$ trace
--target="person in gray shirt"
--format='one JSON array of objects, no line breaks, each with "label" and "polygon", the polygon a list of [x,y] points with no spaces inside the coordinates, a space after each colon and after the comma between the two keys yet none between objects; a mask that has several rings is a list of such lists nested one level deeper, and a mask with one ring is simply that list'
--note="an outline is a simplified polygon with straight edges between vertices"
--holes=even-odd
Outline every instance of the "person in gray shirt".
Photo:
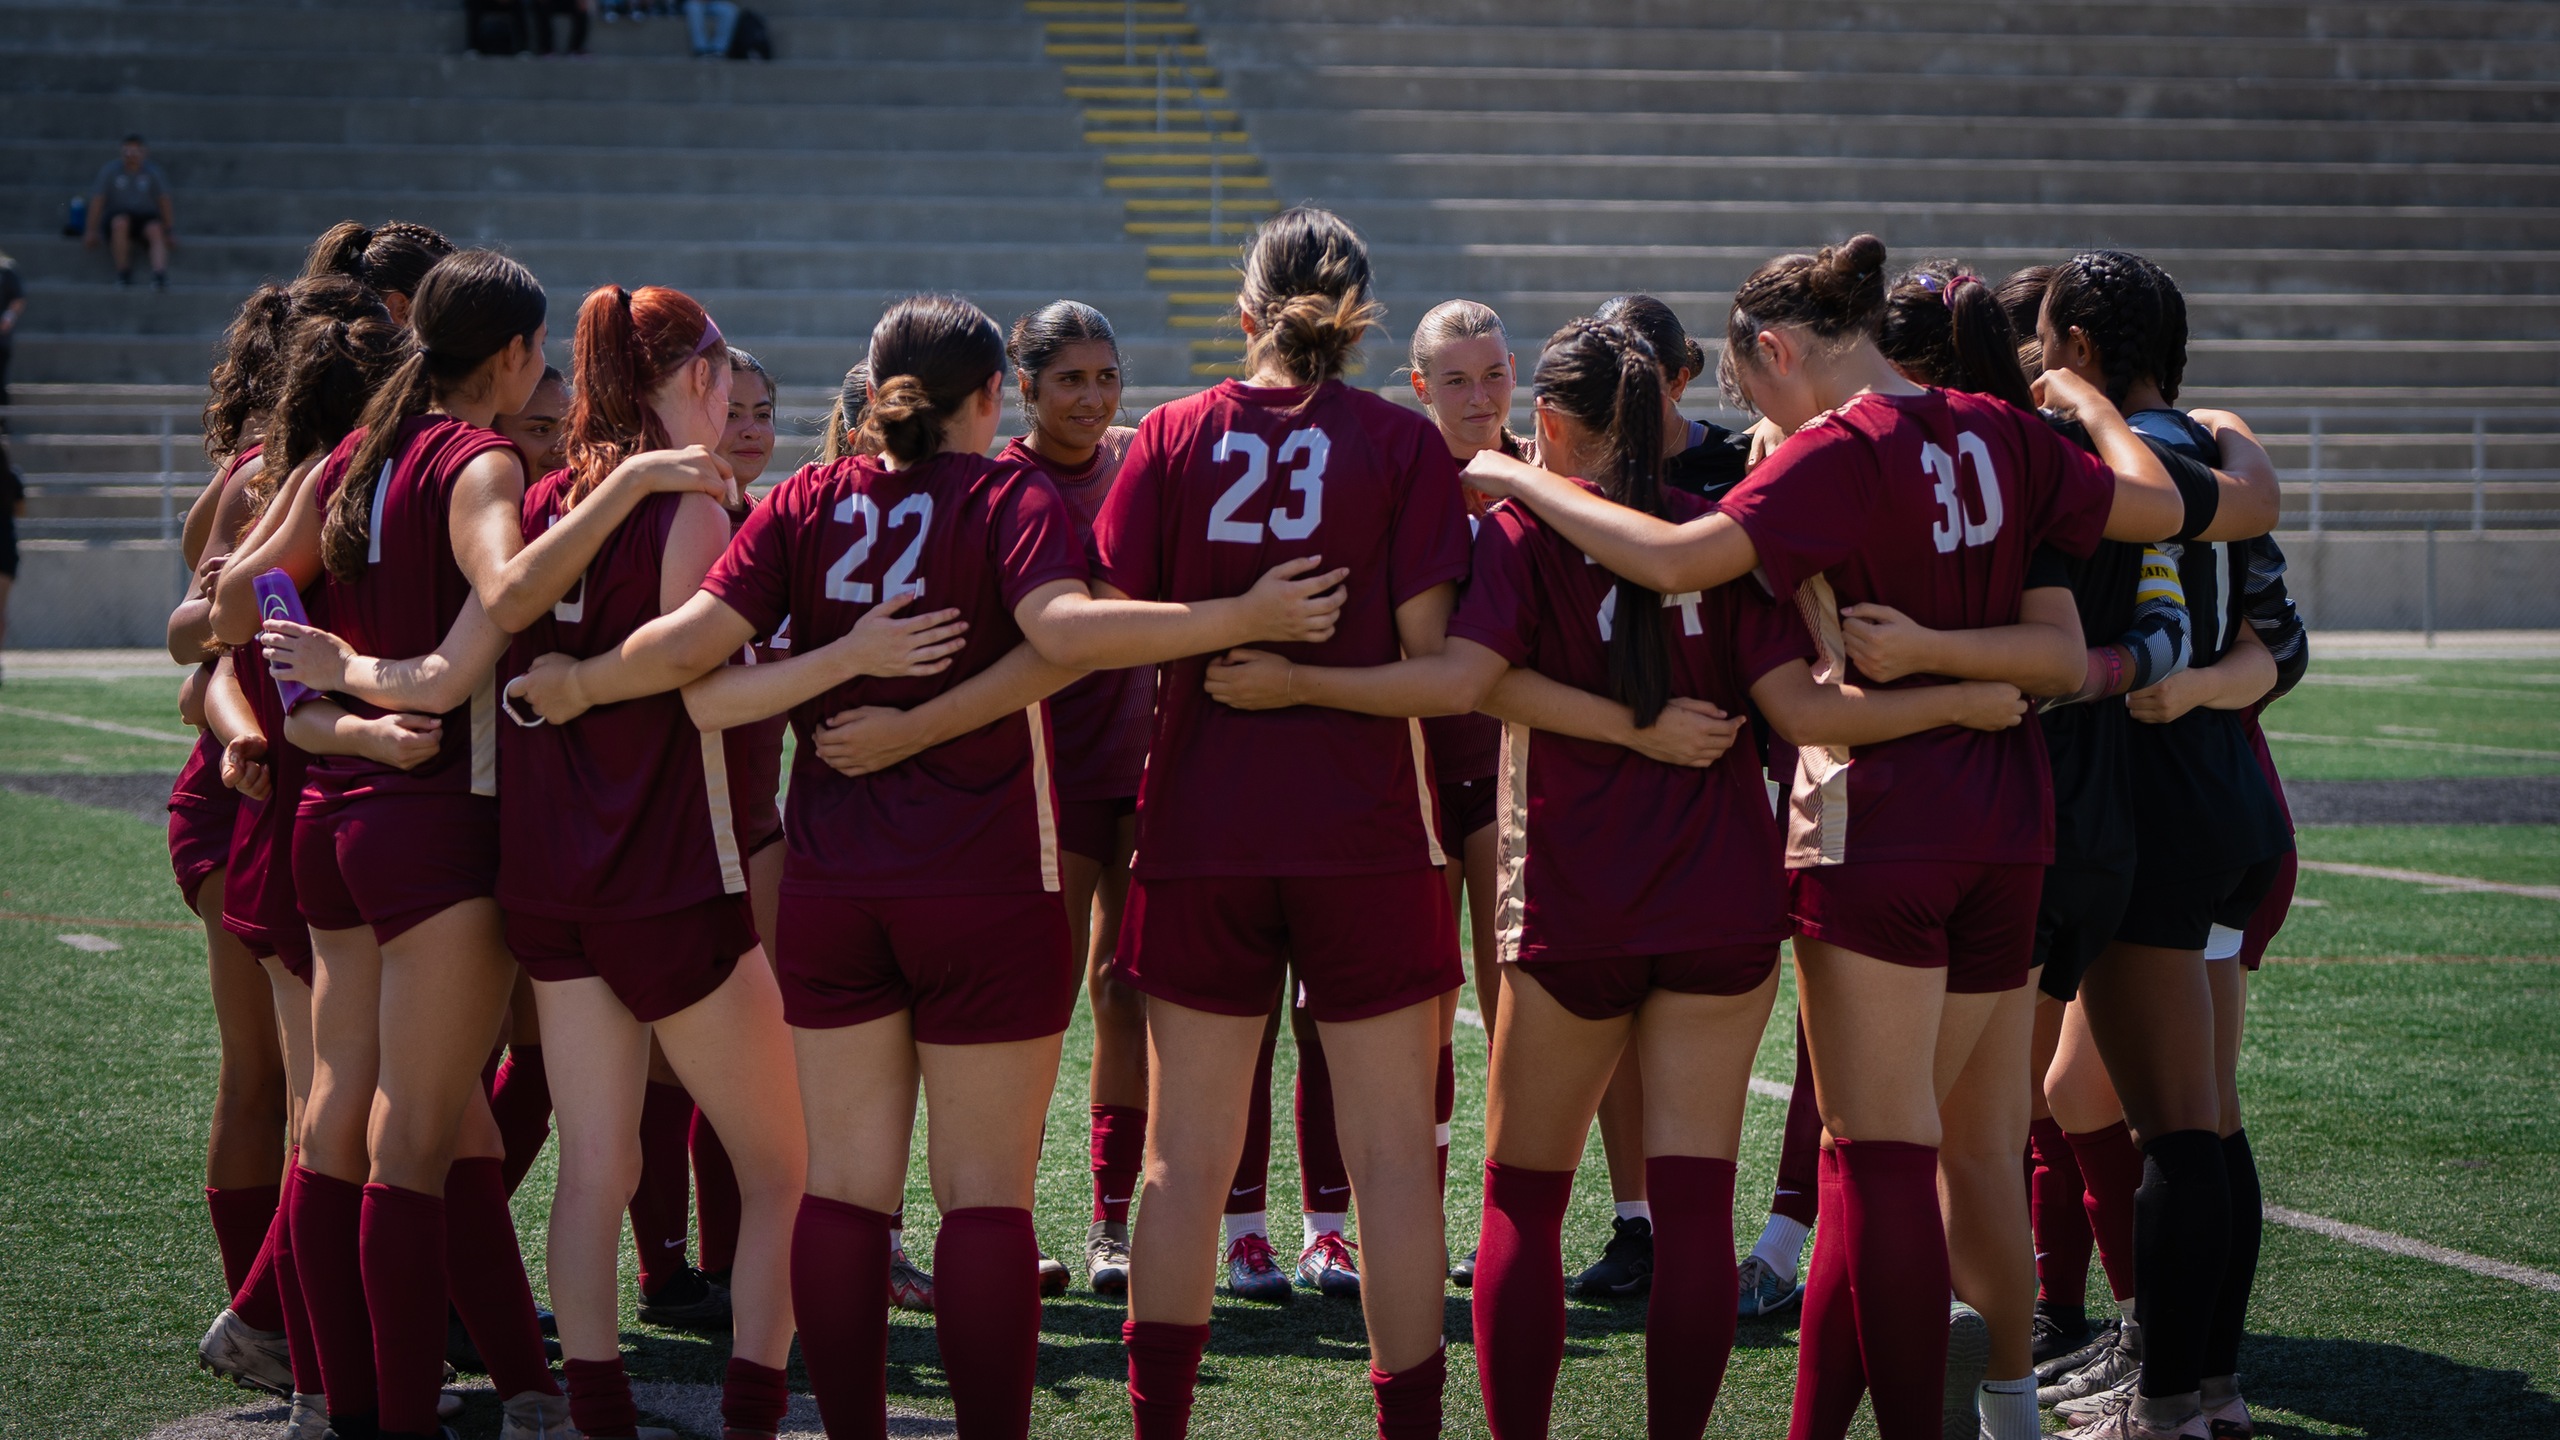
[{"label": "person in gray shirt", "polygon": [[104,229],[121,285],[132,285],[131,249],[134,235],[139,232],[147,242],[155,288],[166,290],[168,253],[174,238],[174,215],[170,190],[163,172],[149,161],[142,136],[133,133],[123,139],[121,159],[102,168],[94,184],[83,245],[95,249]]}]

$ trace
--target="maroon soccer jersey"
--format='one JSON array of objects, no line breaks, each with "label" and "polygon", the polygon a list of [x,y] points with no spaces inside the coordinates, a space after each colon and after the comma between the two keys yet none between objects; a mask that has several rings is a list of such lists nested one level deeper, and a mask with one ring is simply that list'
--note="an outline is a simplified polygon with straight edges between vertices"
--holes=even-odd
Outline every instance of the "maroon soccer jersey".
[{"label": "maroon soccer jersey", "polygon": [[[697,729],[678,690],[593,707],[566,725],[501,726],[501,859],[497,894],[505,910],[565,920],[606,920],[669,912],[747,889],[721,738]],[[579,659],[608,652],[660,613],[660,582],[666,545],[685,497],[668,492],[645,498],[607,538],[574,589],[514,639],[502,668],[503,680],[522,674],[541,654],[557,652]],[[565,516],[573,475],[556,471],[526,492],[521,514],[527,544]]]},{"label": "maroon soccer jersey", "polygon": [[799,739],[785,820],[789,849],[783,885],[787,893],[876,897],[998,893],[1059,888],[1049,728],[1045,701],[867,777],[845,777],[817,758],[810,733],[829,716],[866,705],[911,709],[993,665],[1022,641],[1013,606],[1039,586],[1087,575],[1069,508],[1039,470],[950,452],[894,472],[871,456],[800,469],[754,509],[703,586],[764,634],[788,621],[795,648],[810,649],[841,637],[881,598],[913,589],[925,608],[957,608],[969,626],[964,648],[940,675],[855,679],[794,708],[791,719]]},{"label": "maroon soccer jersey", "polygon": [[[1503,725],[1491,716],[1474,713],[1464,715],[1428,717],[1422,723],[1435,780],[1442,785],[1491,779],[1498,771]],[[1480,513],[1469,514],[1470,535],[1480,544],[1484,520]],[[1462,841],[1464,836],[1450,836],[1451,840]]]},{"label": "maroon soccer jersey", "polygon": [[[1799,430],[1719,504],[1752,538],[1769,592],[1798,602],[1821,650],[1816,676],[1830,682],[1849,674],[1838,628],[1841,607],[1870,602],[1892,606],[1932,629],[1975,629],[2016,623],[2029,559],[2040,543],[2080,556],[2096,548],[2113,501],[2113,475],[2102,462],[2064,441],[2041,418],[1988,397],[1933,389],[1916,396],[1862,395]],[[2049,864],[2053,831],[2050,775],[2037,725],[1996,732],[1944,727],[1858,750],[1814,746],[1799,753],[1788,832],[1789,866],[1895,859]],[[1914,676],[1896,685],[1945,684],[1939,677]]]},{"label": "maroon soccer jersey", "polygon": [[[1098,576],[1134,599],[1186,602],[1242,595],[1274,564],[1321,554],[1324,568],[1349,567],[1348,598],[1334,636],[1323,644],[1270,646],[1295,661],[1326,666],[1373,666],[1401,658],[1395,608],[1435,586],[1466,578],[1468,536],[1457,468],[1436,428],[1421,415],[1333,380],[1315,390],[1249,387],[1232,380],[1148,414],[1095,527]],[[1215,704],[1202,689],[1208,655],[1160,666],[1155,724],[1139,804],[1135,873],[1142,878],[1377,873],[1445,865],[1420,724],[1317,707],[1245,712]]]},{"label": "maroon soccer jersey", "polygon": [[[469,463],[486,451],[511,448],[498,434],[442,414],[430,414],[403,421],[396,446],[374,488],[366,566],[353,582],[324,573],[317,587],[336,631],[357,653],[393,661],[425,655],[437,649],[472,594],[451,549],[450,518],[454,485]],[[442,793],[495,794],[497,781],[496,694],[494,670],[463,705],[443,714],[438,753],[409,772],[350,754],[311,757],[307,790],[311,799],[323,801],[373,794]],[[326,515],[364,430],[348,435],[326,460],[315,488],[315,504]],[[371,718],[387,711],[352,697],[336,697],[351,713]]]},{"label": "maroon soccer jersey", "polygon": [[[1512,725],[1503,726],[1497,829],[1502,881],[1498,907],[1500,958],[1507,961],[1665,954],[1747,943],[1776,944],[1787,932],[1779,834],[1749,735],[1704,769],[1666,765],[1625,748]],[[1475,546],[1473,575],[1449,633],[1491,648],[1512,663],[1578,689],[1608,694],[1608,650],[1617,610],[1616,578],[1518,505],[1502,505],[1486,517]],[[1750,685],[1773,668],[1814,654],[1810,638],[1793,612],[1741,583],[1662,597],[1671,695],[1704,700],[1731,714],[1744,714]],[[1671,491],[1672,519],[1684,520],[1709,508],[1699,499]]]},{"label": "maroon soccer jersey", "polygon": [[[1150,666],[1090,673],[1050,698],[1057,759],[1056,787],[1062,801],[1116,800],[1136,795],[1145,763],[1155,697],[1155,670]],[[1073,474],[1035,452],[1022,436],[1012,440],[1001,458],[1041,469],[1066,501],[1075,520],[1079,547],[1089,547],[1095,519],[1119,472],[1134,431],[1113,426],[1089,466]]]}]

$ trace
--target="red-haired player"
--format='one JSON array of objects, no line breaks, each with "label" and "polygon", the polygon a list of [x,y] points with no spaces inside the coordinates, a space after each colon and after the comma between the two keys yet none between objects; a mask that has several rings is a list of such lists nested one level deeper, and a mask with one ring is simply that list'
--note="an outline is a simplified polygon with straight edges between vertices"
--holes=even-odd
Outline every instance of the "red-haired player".
[{"label": "red-haired player", "polygon": [[[805,1359],[830,1431],[877,1434],[885,1422],[888,1225],[903,1189],[919,1077],[933,1124],[929,1164],[942,1219],[936,1247],[936,1322],[961,1428],[974,1435],[1027,1435],[1039,1321],[1037,1254],[1029,1212],[1042,1123],[1078,978],[1062,904],[1045,696],[1074,676],[1017,641],[1028,637],[1076,669],[1119,667],[1329,623],[1322,581],[1273,576],[1248,600],[1211,607],[1098,605],[1088,597],[1072,519],[1043,474],[985,456],[1001,413],[1004,337],[978,308],[948,296],[902,300],[874,328],[867,430],[883,452],[803,469],[757,506],[692,600],[602,657],[536,663],[525,696],[556,723],[599,703],[684,686],[695,721],[710,730],[789,708],[802,736],[785,822],[789,846],[775,956],[800,1067],[811,1167],[792,1247],[793,1300]],[[892,712],[885,728],[921,742],[889,763],[849,774],[828,764],[811,732],[846,705]],[[918,637],[917,669],[897,679],[857,679],[859,651],[876,634]],[[724,665],[741,645],[790,621],[796,655],[779,665]],[[967,635],[950,641],[946,614],[895,618],[920,591],[959,610]]]},{"label": "red-haired player", "polygon": [[[494,677],[459,675],[460,702],[441,715],[437,755],[406,772],[368,758],[326,755],[311,764],[293,845],[296,892],[314,933],[316,1077],[292,1224],[324,1368],[332,1346],[352,1352],[369,1324],[375,1386],[371,1408],[333,1396],[333,1427],[398,1435],[434,1435],[449,1287],[510,1413],[511,1433],[566,1418],[543,1351],[505,1203],[496,1132],[477,1079],[516,973],[493,897],[497,862]],[[366,407],[364,426],[341,442],[271,534],[227,569],[215,592],[215,631],[238,644],[258,628],[253,577],[273,566],[318,589],[330,623],[358,653],[396,658],[429,654],[474,602],[500,630],[527,625],[572,587],[599,545],[639,498],[660,489],[727,490],[710,459],[627,467],[579,514],[528,546],[521,536],[522,463],[487,422],[522,408],[543,371],[544,294],[528,271],[493,252],[465,252],[437,264],[420,283],[409,318],[415,334],[400,366]]]},{"label": "red-haired player", "polygon": [[[1947,1254],[1936,1195],[1939,1139],[2023,1106],[2029,959],[2040,870],[2050,848],[2047,777],[2031,731],[1984,734],[1942,727],[1881,744],[1823,741],[1801,758],[1788,837],[1805,1026],[1832,1148],[1825,1156],[1823,1223],[1809,1290],[1793,1434],[1840,1435],[1865,1390],[1888,1440],[1938,1429],[1945,1365]],[[1782,256],[1739,289],[1728,328],[1727,363],[1744,396],[1791,437],[1710,515],[1677,525],[1612,504],[1561,478],[1487,454],[1470,466],[1470,478],[1517,496],[1611,571],[1666,592],[1726,582],[1756,569],[1774,594],[1791,598],[1806,585],[1829,680],[1847,673],[1837,633],[1842,606],[1880,602],[1942,629],[2000,627],[2016,622],[2028,557],[2039,542],[2083,553],[2103,535],[2150,540],[2179,531],[2188,507],[2160,465],[2093,388],[2070,377],[2047,376],[2043,398],[2078,408],[2107,464],[2073,450],[2038,419],[1996,401],[1925,389],[1901,377],[1874,346],[1884,292],[1882,243],[1865,235],[1815,256]],[[1995,1011],[2014,1004],[2019,1024],[1994,1026]],[[2015,1065],[1998,1063],[2014,1033]]]}]

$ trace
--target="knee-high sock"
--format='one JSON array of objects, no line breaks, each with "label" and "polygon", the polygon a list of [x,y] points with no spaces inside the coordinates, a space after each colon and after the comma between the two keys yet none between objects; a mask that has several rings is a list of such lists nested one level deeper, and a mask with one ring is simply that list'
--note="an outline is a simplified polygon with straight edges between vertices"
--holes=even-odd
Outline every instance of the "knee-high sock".
[{"label": "knee-high sock", "polygon": [[324,1394],[325,1390],[315,1338],[301,1284],[291,1219],[302,1171],[297,1158],[283,1182],[279,1216],[283,1222],[276,1233],[274,1260],[295,1391],[307,1394]]},{"label": "knee-high sock", "polygon": [[1834,1440],[1845,1435],[1867,1383],[1858,1343],[1858,1314],[1851,1284],[1841,1176],[1836,1151],[1817,1147],[1818,1221],[1802,1306],[1798,1361],[1788,1440]]},{"label": "knee-high sock", "polygon": [[767,1435],[776,1433],[789,1405],[788,1379],[783,1370],[756,1364],[735,1356],[728,1361],[724,1377],[721,1410],[725,1429],[747,1435]]},{"label": "knee-high sock", "polygon": [[1733,1244],[1734,1162],[1710,1157],[1652,1156],[1645,1165],[1655,1244],[1655,1271],[1648,1304],[1646,1343],[1648,1440],[1698,1440],[1704,1431],[1730,1356],[1737,1328],[1738,1283]]},{"label": "knee-high sock", "polygon": [[638,1414],[622,1357],[618,1354],[607,1360],[568,1359],[564,1364],[572,1425],[585,1435],[600,1440],[636,1436]]},{"label": "knee-high sock", "polygon": [[2227,1256],[2231,1205],[2221,1137],[2208,1130],[2186,1130],[2149,1139],[2144,1146],[2144,1179],[2136,1198],[2136,1319],[2141,1327],[2144,1350],[2140,1394],[2146,1397],[2173,1397],[2199,1389],[2208,1332],[2211,1327]]},{"label": "knee-high sock", "polygon": [[1037,1272],[1038,1250],[1028,1209],[981,1207],[952,1210],[943,1215],[935,1246],[936,1330],[959,1425],[973,1437],[1018,1440],[1028,1435],[1041,1314]]},{"label": "knee-high sock", "polygon": [[698,1232],[700,1269],[717,1275],[732,1269],[743,1207],[731,1159],[707,1117],[696,1107],[691,1116],[689,1138],[694,1177],[696,1222]]},{"label": "knee-high sock", "polygon": [[1778,1171],[1770,1211],[1811,1229],[1817,1221],[1822,1149],[1820,1144],[1822,1128],[1809,1056],[1800,1020],[1797,1027],[1796,1074],[1784,1123]]},{"label": "knee-high sock", "polygon": [[1455,1097],[1454,1044],[1443,1044],[1438,1052],[1435,1085],[1434,1111],[1439,1185],[1444,1202],[1446,1197],[1450,1144]]},{"label": "knee-high sock", "polygon": [[1443,1406],[1446,1378],[1446,1348],[1434,1350],[1427,1359],[1398,1373],[1388,1374],[1371,1365],[1370,1375],[1374,1397],[1378,1440],[1436,1440],[1442,1433]]},{"label": "knee-high sock", "polygon": [[360,1262],[360,1242],[363,1193],[359,1185],[298,1166],[291,1213],[297,1269],[313,1331],[315,1351],[333,1417],[370,1417],[378,1410],[372,1336]]},{"label": "knee-high sock", "polygon": [[1123,1325],[1123,1339],[1128,1361],[1128,1388],[1133,1416],[1134,1440],[1185,1440],[1199,1366],[1211,1327],[1128,1320]]},{"label": "knee-high sock", "polygon": [[1249,1093],[1246,1130],[1238,1166],[1224,1211],[1231,1216],[1266,1212],[1271,1132],[1271,1094],[1277,1033],[1267,1028]]},{"label": "knee-high sock", "polygon": [[536,1311],[506,1193],[502,1160],[492,1157],[469,1157],[452,1162],[445,1185],[446,1257],[450,1298],[480,1354],[501,1400],[529,1392],[555,1396],[559,1391],[548,1365]]},{"label": "knee-high sock", "polygon": [[442,1388],[448,1305],[445,1204],[437,1197],[377,1182],[364,1186],[360,1244],[365,1296],[372,1324],[379,1429],[390,1434],[433,1437],[441,1431],[436,1406]]},{"label": "knee-high sock", "polygon": [[790,1265],[793,1302],[802,1351],[825,1430],[838,1440],[885,1440],[887,1319],[883,1302],[888,1280],[890,1215],[816,1195],[804,1195],[795,1224]]},{"label": "knee-high sock", "polygon": [[686,1241],[690,1184],[687,1139],[693,1108],[691,1098],[682,1086],[652,1082],[647,1085],[640,1126],[642,1164],[639,1181],[629,1207],[643,1297],[651,1296],[687,1268]]},{"label": "knee-high sock", "polygon": [[2121,1121],[2097,1131],[2067,1136],[2085,1183],[2083,1200],[2096,1248],[2108,1278],[2112,1297],[2120,1301],[2133,1297],[2135,1290],[2134,1252],[2135,1194],[2143,1178],[2143,1153],[2133,1145],[2127,1125]]},{"label": "knee-high sock", "polygon": [[2073,1147],[2058,1121],[2049,1117],[2031,1123],[2028,1159],[2031,1222],[2041,1297],[2057,1305],[2076,1309],[2085,1306],[2087,1272],[2094,1240],[2084,1199],[2087,1187]]},{"label": "knee-high sock", "polygon": [[[239,1187],[206,1187],[204,1192],[224,1272],[226,1294],[237,1295],[243,1291],[267,1246],[268,1238],[280,1200],[280,1187],[275,1185]],[[256,1328],[272,1331],[280,1326],[251,1322]]]},{"label": "knee-high sock", "polygon": [[507,1192],[512,1195],[530,1168],[550,1134],[551,1100],[541,1045],[511,1045],[490,1089],[490,1104],[502,1137],[504,1154],[503,1175]]},{"label": "knee-high sock", "polygon": [[[233,1288],[230,1307],[240,1320],[253,1328],[271,1333],[286,1329],[282,1285],[277,1256],[288,1222],[282,1203],[282,1188],[258,1187],[267,1195],[267,1224],[244,1274]],[[231,1245],[223,1243],[227,1276],[230,1270]],[[227,1200],[242,1193],[237,1190],[219,1192]],[[209,1198],[218,1193],[208,1189]]]},{"label": "knee-high sock", "polygon": [[1473,1298],[1473,1332],[1487,1426],[1494,1440],[1540,1440],[1548,1431],[1565,1334],[1565,1303],[1560,1231],[1571,1192],[1573,1172],[1530,1169],[1487,1161]]},{"label": "knee-high sock", "polygon": [[1950,1286],[1946,1246],[1937,1193],[1937,1147],[1903,1142],[1836,1140],[1847,1256],[1858,1323],[1859,1351],[1881,1440],[1937,1435],[1940,1430],[1948,1328]]},{"label": "knee-high sock", "polygon": [[1147,1111],[1142,1107],[1090,1105],[1089,1151],[1094,1191],[1093,1220],[1127,1224],[1130,1200],[1134,1195],[1142,1168]]},{"label": "knee-high sock", "polygon": [[2224,1271],[2203,1359],[2202,1375],[2221,1378],[2235,1374],[2261,1246],[2264,1217],[2263,1197],[2254,1157],[2244,1129],[2222,1139],[2231,1218]]},{"label": "knee-high sock", "polygon": [[1303,1210],[1310,1214],[1331,1214],[1349,1210],[1351,1198],[1350,1181],[1342,1155],[1336,1121],[1335,1097],[1321,1043],[1311,1043],[1301,1048],[1296,1082],[1295,1114],[1302,1183]]}]

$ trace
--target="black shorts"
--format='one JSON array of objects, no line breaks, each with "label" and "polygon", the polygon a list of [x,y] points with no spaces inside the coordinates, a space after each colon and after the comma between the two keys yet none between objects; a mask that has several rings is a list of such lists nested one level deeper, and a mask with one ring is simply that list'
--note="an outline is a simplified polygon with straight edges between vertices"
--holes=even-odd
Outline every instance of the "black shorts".
[{"label": "black shorts", "polygon": [[2237,954],[2240,935],[2278,876],[2284,858],[2280,853],[2243,867],[2172,879],[2137,878],[2115,938],[2126,943],[2175,950],[2207,951],[2219,930],[2232,932],[2221,959]]},{"label": "black shorts", "polygon": [[2063,1002],[2072,1001],[2087,970],[2118,933],[2135,881],[2130,871],[2054,866],[2046,868],[2036,922],[2034,962],[2042,967],[2040,988],[2043,993]]}]

